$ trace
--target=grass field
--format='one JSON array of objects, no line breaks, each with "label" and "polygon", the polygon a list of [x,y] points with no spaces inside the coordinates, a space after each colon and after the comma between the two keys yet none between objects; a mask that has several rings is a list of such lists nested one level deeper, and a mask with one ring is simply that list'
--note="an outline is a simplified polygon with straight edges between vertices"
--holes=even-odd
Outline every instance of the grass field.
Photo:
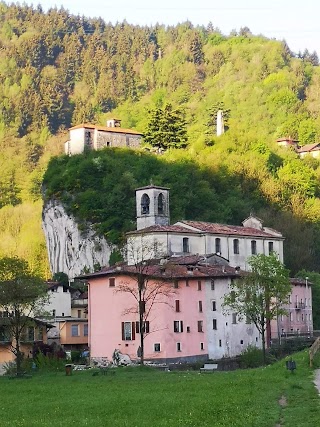
[{"label": "grass field", "polygon": [[320,398],[312,382],[314,373],[308,366],[308,352],[301,352],[295,356],[297,370],[292,374],[285,369],[285,361],[260,369],[208,373],[200,374],[196,372],[163,372],[145,368],[117,368],[114,374],[93,376],[91,371],[74,372],[72,376],[66,376],[61,372],[43,374],[39,373],[28,379],[10,379],[6,377],[0,377],[0,427],[67,426],[153,427],[176,426],[213,427],[217,426],[232,427],[274,427],[278,425],[289,427],[320,426]]}]

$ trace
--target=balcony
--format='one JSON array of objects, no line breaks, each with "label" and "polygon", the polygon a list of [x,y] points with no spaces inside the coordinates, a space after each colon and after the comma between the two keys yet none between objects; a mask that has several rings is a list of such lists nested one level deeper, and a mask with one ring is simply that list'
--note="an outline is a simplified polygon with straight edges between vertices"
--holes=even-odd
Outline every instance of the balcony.
[{"label": "balcony", "polygon": [[296,304],[295,302],[295,309],[298,310],[305,309],[305,303],[301,302],[297,302]]}]

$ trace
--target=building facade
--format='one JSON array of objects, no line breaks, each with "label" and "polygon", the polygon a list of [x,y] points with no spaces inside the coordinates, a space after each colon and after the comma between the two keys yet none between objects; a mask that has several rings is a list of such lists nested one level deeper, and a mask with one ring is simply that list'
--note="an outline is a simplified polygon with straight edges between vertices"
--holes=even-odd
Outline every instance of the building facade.
[{"label": "building facade", "polygon": [[240,271],[230,267],[226,261],[219,257],[186,256],[188,257],[175,257],[145,265],[143,272],[135,267],[124,264],[106,268],[99,272],[81,276],[89,282],[89,318],[90,332],[89,345],[92,359],[107,358],[111,361],[114,350],[118,349],[132,359],[138,359],[140,343],[139,304],[136,298],[138,276],[143,274],[144,278],[145,330],[144,349],[145,359],[168,362],[182,362],[230,357],[239,354],[249,345],[261,346],[261,340],[258,332],[254,325],[239,321],[235,313],[225,314],[222,307],[224,295],[229,292],[229,286],[232,280],[239,277]]}]

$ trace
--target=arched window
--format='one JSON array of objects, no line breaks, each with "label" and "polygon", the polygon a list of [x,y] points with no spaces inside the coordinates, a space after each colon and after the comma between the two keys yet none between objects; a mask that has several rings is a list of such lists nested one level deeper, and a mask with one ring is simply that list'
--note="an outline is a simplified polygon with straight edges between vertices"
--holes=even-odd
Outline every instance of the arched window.
[{"label": "arched window", "polygon": [[158,197],[158,214],[164,214],[165,208],[165,199],[163,194],[161,192]]},{"label": "arched window", "polygon": [[149,214],[150,200],[149,196],[147,194],[143,194],[141,200],[141,214]]},{"label": "arched window", "polygon": [[220,254],[221,256],[221,240],[220,238],[216,238],[215,241],[215,250],[216,254]]},{"label": "arched window", "polygon": [[239,241],[238,239],[234,239],[233,242],[233,250],[234,254],[239,254]]}]

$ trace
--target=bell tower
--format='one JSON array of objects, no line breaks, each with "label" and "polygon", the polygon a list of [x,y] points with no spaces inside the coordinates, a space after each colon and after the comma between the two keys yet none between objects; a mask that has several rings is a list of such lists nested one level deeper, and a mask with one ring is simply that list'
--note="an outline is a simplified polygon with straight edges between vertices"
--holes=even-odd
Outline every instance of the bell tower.
[{"label": "bell tower", "polygon": [[152,185],[136,189],[136,206],[137,228],[139,230],[155,225],[170,225],[169,197],[169,188]]}]

